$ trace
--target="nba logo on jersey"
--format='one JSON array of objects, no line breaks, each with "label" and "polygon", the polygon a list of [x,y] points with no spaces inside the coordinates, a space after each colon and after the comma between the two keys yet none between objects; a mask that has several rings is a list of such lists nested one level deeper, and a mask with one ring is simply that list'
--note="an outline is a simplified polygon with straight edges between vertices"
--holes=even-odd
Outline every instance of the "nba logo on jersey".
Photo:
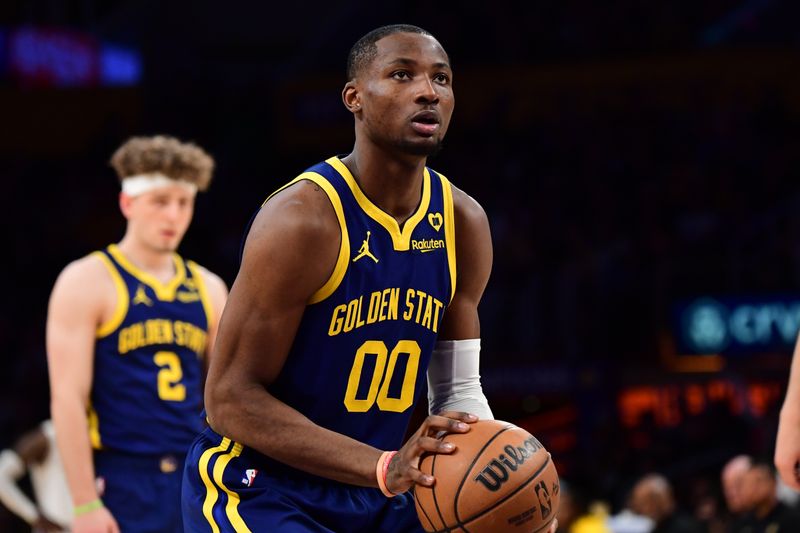
[{"label": "nba logo on jersey", "polygon": [[242,483],[249,488],[252,484],[256,475],[257,475],[258,471],[257,469],[247,469],[245,472],[245,476],[242,480]]}]

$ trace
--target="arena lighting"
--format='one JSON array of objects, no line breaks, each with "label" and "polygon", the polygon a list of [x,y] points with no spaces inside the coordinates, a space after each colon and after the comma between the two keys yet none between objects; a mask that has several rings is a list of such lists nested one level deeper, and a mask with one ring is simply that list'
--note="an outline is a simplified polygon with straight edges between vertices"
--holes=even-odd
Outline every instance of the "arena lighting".
[{"label": "arena lighting", "polygon": [[0,31],[1,42],[0,49],[0,77],[10,77],[18,86],[38,88],[79,88],[103,86],[129,86],[139,84],[142,76],[142,63],[140,53],[132,48],[98,41],[92,35],[64,28],[24,26]]},{"label": "arena lighting", "polygon": [[677,343],[677,351],[682,354],[719,354],[730,355],[772,352],[777,353],[791,353],[800,327],[800,296],[788,295],[775,297],[753,298],[721,298],[701,297],[675,307],[673,332]]}]

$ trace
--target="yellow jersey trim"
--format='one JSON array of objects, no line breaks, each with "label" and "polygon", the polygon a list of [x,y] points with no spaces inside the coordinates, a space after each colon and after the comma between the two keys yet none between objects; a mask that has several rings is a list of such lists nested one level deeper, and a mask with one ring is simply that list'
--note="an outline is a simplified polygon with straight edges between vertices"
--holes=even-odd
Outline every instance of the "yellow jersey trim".
[{"label": "yellow jersey trim", "polygon": [[452,189],[449,181],[444,175],[440,174],[443,194],[445,229],[445,238],[450,276],[451,284],[451,290],[450,301],[452,301],[456,290],[457,278],[456,250],[454,204],[452,194]]},{"label": "yellow jersey trim", "polygon": [[106,267],[111,277],[116,290],[117,298],[115,309],[111,317],[104,323],[99,326],[96,331],[96,337],[99,339],[107,336],[114,332],[122,323],[128,311],[129,299],[129,295],[127,287],[117,269],[106,255],[98,251],[91,255],[99,257]]},{"label": "yellow jersey trim", "polygon": [[331,183],[320,174],[312,172],[305,172],[290,182],[274,192],[263,202],[262,207],[276,194],[301,180],[308,180],[319,186],[327,195],[333,207],[339,223],[341,239],[339,254],[334,269],[326,283],[310,297],[309,304],[319,303],[327,298],[337,289],[345,275],[349,263],[350,249],[350,241],[340,197]]},{"label": "yellow jersey trim", "polygon": [[160,281],[152,275],[136,267],[128,259],[114,243],[108,247],[108,251],[121,266],[132,275],[152,288],[159,300],[169,302],[174,301],[177,288],[182,284],[185,279],[185,266],[183,261],[177,254],[173,254],[173,260],[176,272],[174,277],[170,281],[165,284]]},{"label": "yellow jersey trim", "polygon": [[213,473],[214,480],[219,486],[228,496],[228,501],[225,508],[226,515],[237,533],[253,533],[244,522],[238,511],[238,505],[240,500],[239,495],[226,487],[223,482],[223,477],[224,471],[231,459],[237,457],[241,454],[243,446],[239,443],[234,443],[232,449],[218,458],[214,466]]},{"label": "yellow jersey trim", "polygon": [[90,442],[92,449],[97,450],[102,449],[102,445],[99,428],[99,418],[95,409],[90,403],[87,414],[88,421]]},{"label": "yellow jersey trim", "polygon": [[405,221],[401,230],[396,219],[378,207],[365,195],[348,169],[337,157],[332,157],[325,161],[332,166],[342,176],[352,192],[357,202],[364,212],[388,231],[392,239],[394,251],[406,251],[410,249],[410,242],[411,236],[416,226],[424,217],[428,210],[430,202],[430,175],[428,169],[424,169],[421,201],[415,213]]},{"label": "yellow jersey trim", "polygon": [[207,320],[207,331],[210,331],[211,327],[214,322],[214,318],[215,314],[212,302],[208,294],[207,287],[200,268],[194,261],[186,261],[186,266],[191,273],[199,294],[200,298]]},{"label": "yellow jersey trim", "polygon": [[203,514],[211,527],[213,533],[220,533],[220,530],[214,519],[212,509],[218,498],[218,491],[208,474],[208,465],[213,455],[227,449],[231,442],[229,438],[223,438],[219,446],[214,447],[207,450],[202,454],[198,463],[199,474],[206,488],[206,494],[203,505]]}]

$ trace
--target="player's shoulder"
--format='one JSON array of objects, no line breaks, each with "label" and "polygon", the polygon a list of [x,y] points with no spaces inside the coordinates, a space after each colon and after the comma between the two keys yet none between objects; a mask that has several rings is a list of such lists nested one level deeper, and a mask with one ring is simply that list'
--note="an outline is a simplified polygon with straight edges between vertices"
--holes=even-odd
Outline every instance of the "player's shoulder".
[{"label": "player's shoulder", "polygon": [[68,307],[79,304],[90,310],[96,310],[112,301],[116,296],[117,292],[110,268],[112,263],[99,252],[94,252],[69,263],[63,268],[57,278],[51,294],[51,305],[60,304]]},{"label": "player's shoulder", "polygon": [[274,193],[265,203],[263,207],[267,209],[277,210],[314,208],[330,202],[328,194],[318,182],[311,179],[307,179],[302,175]]},{"label": "player's shoulder", "polygon": [[99,252],[94,252],[72,261],[65,266],[60,272],[57,283],[70,285],[73,284],[79,284],[108,277],[108,268],[106,260],[103,259],[104,256]]},{"label": "player's shoulder", "polygon": [[300,177],[275,193],[264,203],[254,222],[252,230],[259,231],[266,229],[287,231],[311,238],[328,238],[339,232],[336,222],[336,216],[332,202],[325,190],[317,182]]},{"label": "player's shoulder", "polygon": [[478,201],[461,189],[451,184],[454,212],[457,226],[467,226],[471,228],[484,226],[488,226],[488,218],[485,211]]},{"label": "player's shoulder", "polygon": [[203,281],[209,289],[218,292],[222,291],[227,292],[227,285],[221,277],[207,268],[191,260],[186,261],[196,268]]}]

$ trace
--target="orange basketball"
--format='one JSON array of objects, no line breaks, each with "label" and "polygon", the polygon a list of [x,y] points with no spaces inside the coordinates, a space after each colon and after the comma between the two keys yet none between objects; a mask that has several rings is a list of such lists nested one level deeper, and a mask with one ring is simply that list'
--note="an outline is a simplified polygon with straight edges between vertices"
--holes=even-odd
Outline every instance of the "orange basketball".
[{"label": "orange basketball", "polygon": [[456,450],[451,454],[429,454],[422,457],[420,471],[435,477],[434,487],[416,486],[414,491],[417,513],[423,527],[428,532],[479,533],[488,532],[545,533],[557,514],[560,490],[558,476],[549,452],[530,433],[510,423],[497,420],[482,420],[470,425],[470,431],[464,434],[448,434],[443,439],[456,445]]}]

